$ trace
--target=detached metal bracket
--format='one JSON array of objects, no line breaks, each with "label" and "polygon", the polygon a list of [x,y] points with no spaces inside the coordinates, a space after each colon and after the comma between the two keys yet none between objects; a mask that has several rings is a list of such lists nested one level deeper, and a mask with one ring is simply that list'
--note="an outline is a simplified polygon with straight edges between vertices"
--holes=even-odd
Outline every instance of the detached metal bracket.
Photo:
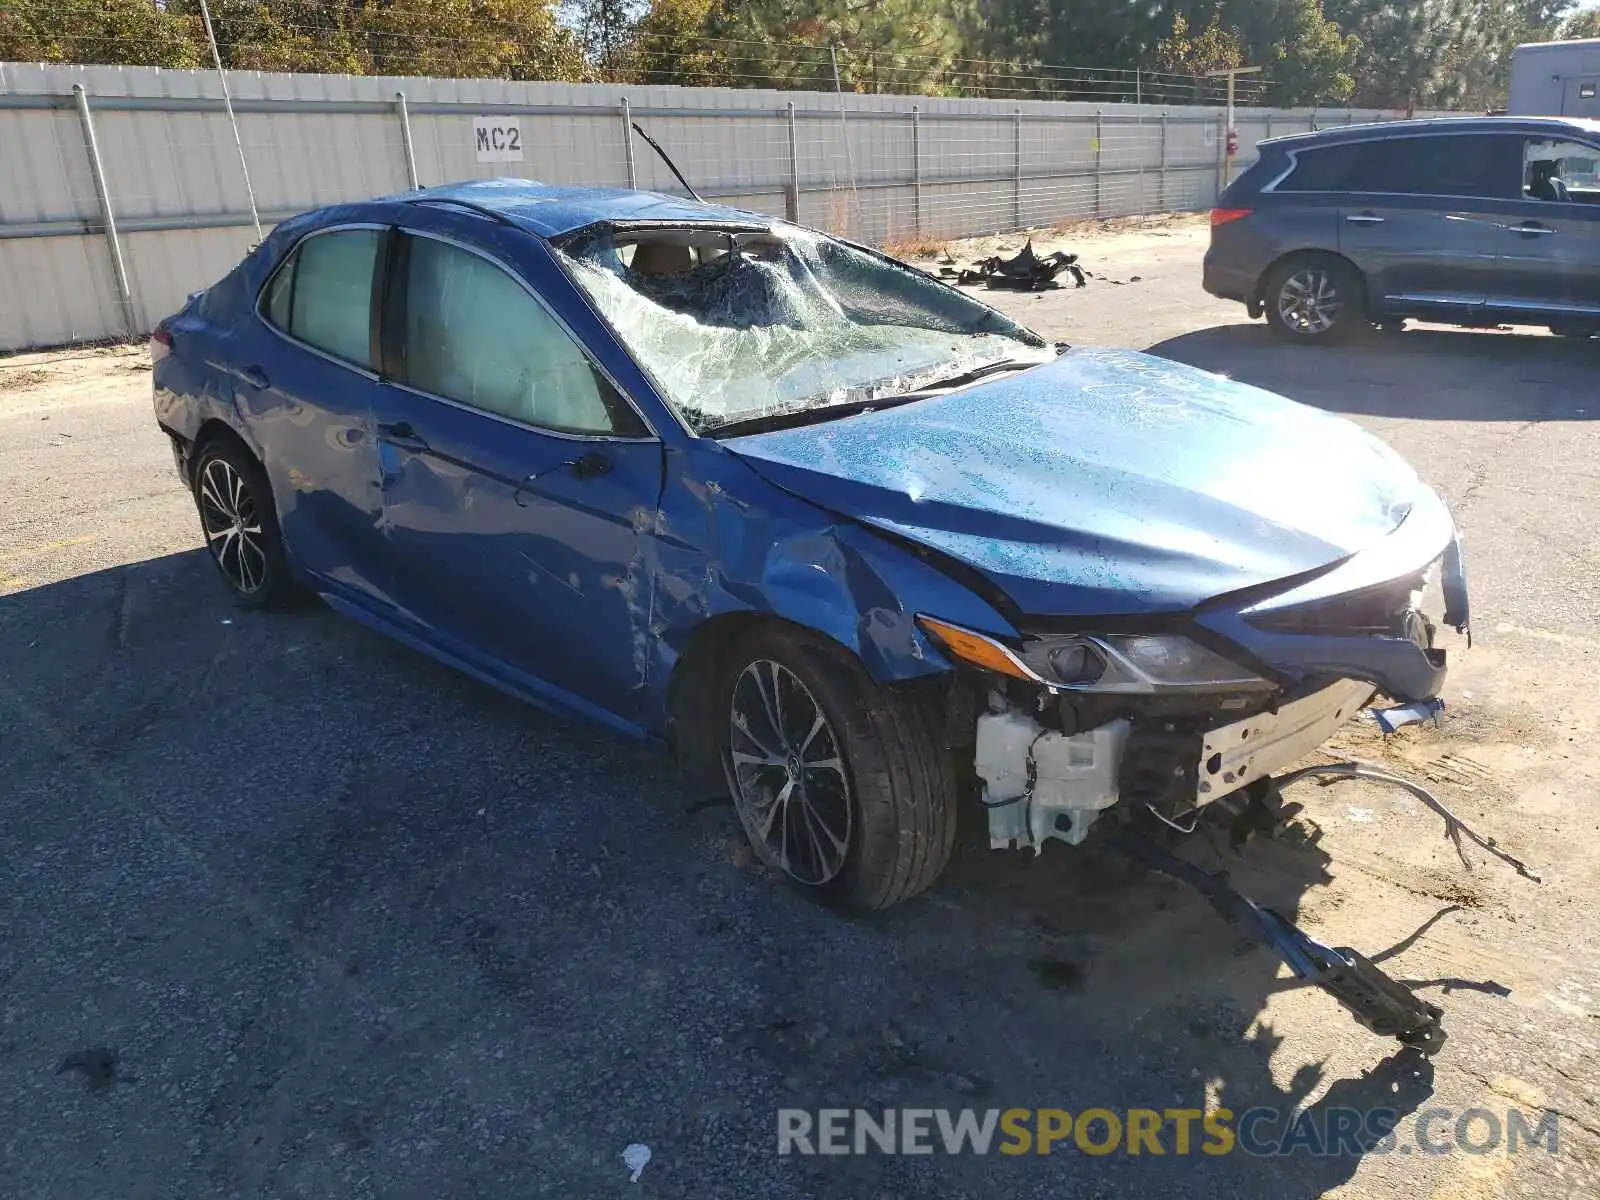
[{"label": "detached metal bracket", "polygon": [[1328,992],[1362,1025],[1378,1035],[1392,1037],[1428,1056],[1436,1054],[1446,1041],[1442,1009],[1419,998],[1354,949],[1323,946],[1276,912],[1258,905],[1217,877],[1169,853],[1126,823],[1109,830],[1109,843],[1136,860],[1199,891],[1225,919],[1245,925],[1276,951],[1297,977]]}]

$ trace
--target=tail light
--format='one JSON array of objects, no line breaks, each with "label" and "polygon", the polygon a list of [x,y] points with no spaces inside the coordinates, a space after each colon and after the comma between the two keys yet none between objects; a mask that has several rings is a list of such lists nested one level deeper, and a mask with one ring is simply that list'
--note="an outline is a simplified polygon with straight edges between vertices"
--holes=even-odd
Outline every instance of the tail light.
[{"label": "tail light", "polygon": [[163,325],[158,325],[150,336],[149,347],[152,364],[159,363],[171,353],[173,345],[173,340],[170,331]]},{"label": "tail light", "polygon": [[1253,210],[1245,208],[1214,208],[1210,214],[1210,225],[1215,228],[1252,215]]}]

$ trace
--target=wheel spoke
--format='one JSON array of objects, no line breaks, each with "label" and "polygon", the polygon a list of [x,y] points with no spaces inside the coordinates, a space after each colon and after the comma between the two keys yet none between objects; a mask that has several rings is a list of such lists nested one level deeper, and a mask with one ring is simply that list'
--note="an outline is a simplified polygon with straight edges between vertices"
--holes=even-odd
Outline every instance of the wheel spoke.
[{"label": "wheel spoke", "polygon": [[785,755],[780,751],[774,750],[758,737],[754,733],[749,727],[748,718],[742,712],[736,714],[732,723],[733,729],[743,736],[765,755],[779,763],[785,762]]},{"label": "wheel spoke", "polygon": [[786,763],[785,757],[765,752],[755,755],[735,749],[731,749],[730,753],[736,767],[743,766],[754,766],[759,769],[772,768],[783,769]]},{"label": "wheel spoke", "polygon": [[804,760],[817,734],[826,727],[826,721],[819,707],[812,724],[797,751],[803,761]]},{"label": "wheel spoke", "polygon": [[205,500],[211,504],[219,513],[225,516],[229,516],[227,508],[217,492],[209,467],[202,481],[202,494]]},{"label": "wheel spoke", "polygon": [[816,827],[832,846],[834,853],[841,861],[847,852],[848,844],[847,839],[835,833],[816,806],[811,803],[806,793],[802,792],[801,801],[809,824]]}]

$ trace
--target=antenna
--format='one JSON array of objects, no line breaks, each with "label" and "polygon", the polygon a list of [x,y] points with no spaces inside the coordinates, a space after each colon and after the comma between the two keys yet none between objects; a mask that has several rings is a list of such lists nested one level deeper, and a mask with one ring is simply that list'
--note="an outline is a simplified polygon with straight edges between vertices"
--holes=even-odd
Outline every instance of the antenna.
[{"label": "antenna", "polygon": [[703,203],[703,199],[688,182],[659,143],[641,128],[639,124],[634,121],[631,128],[652,147],[671,171],[691,198]]}]

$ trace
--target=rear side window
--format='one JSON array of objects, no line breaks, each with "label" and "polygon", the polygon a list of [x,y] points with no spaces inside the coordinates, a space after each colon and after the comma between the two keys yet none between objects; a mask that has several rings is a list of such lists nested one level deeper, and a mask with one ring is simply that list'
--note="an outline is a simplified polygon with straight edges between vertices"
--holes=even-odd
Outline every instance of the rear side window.
[{"label": "rear side window", "polygon": [[1362,143],[1344,190],[1359,192],[1466,197],[1507,198],[1515,195],[1520,174],[1516,138],[1492,134],[1453,134],[1447,135],[1393,138]]},{"label": "rear side window", "polygon": [[262,306],[263,316],[273,325],[301,341],[358,366],[373,369],[371,349],[371,303],[373,276],[382,231],[371,229],[351,229],[311,235],[299,244],[268,285]]},{"label": "rear side window", "polygon": [[1519,172],[1514,138],[1492,134],[1451,134],[1432,136],[1391,137],[1371,141],[1339,144],[1304,150],[1297,154],[1295,170],[1275,190],[1289,192],[1345,192],[1504,198],[1514,195]]},{"label": "rear side window", "polygon": [[582,434],[608,434],[615,431],[606,387],[579,346],[531,294],[501,267],[467,250],[426,237],[409,236],[403,299],[404,378],[412,387],[487,412],[537,426]]}]

